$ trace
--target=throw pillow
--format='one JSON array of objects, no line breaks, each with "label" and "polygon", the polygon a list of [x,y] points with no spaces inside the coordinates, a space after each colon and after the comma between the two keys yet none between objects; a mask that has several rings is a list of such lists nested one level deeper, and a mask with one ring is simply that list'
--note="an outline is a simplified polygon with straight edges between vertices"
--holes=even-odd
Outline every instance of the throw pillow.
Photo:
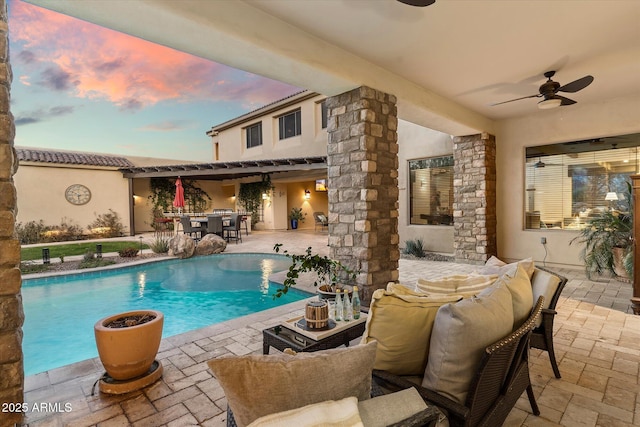
[{"label": "throw pillow", "polygon": [[495,274],[501,276],[507,273],[514,274],[516,269],[519,264],[523,266],[529,277],[531,279],[533,275],[535,267],[534,262],[531,257],[512,263],[508,264],[500,260],[493,255],[485,264],[485,265],[476,271],[477,274]]},{"label": "throw pillow", "polygon": [[[537,301],[540,295],[544,297],[543,308],[549,308],[552,299],[560,283],[560,278],[555,275],[539,269],[536,269],[532,279],[532,285],[533,301]],[[536,327],[540,326],[542,322],[542,316],[539,316],[536,322]]]},{"label": "throw pillow", "polygon": [[239,426],[246,426],[259,417],[333,399],[341,399],[352,396],[362,400],[369,398],[371,389],[371,375],[376,352],[376,342],[368,344],[308,353],[299,353],[294,356],[285,354],[237,356],[213,359],[207,363],[222,387]]},{"label": "throw pillow", "polygon": [[472,274],[468,275],[455,275],[443,277],[434,280],[422,279],[418,279],[416,289],[422,292],[432,294],[460,294],[466,296],[474,295],[491,285],[498,279],[498,275],[483,275]]},{"label": "throw pillow", "polygon": [[513,315],[514,319],[513,324],[513,330],[517,329],[530,315],[533,305],[533,295],[531,282],[522,264],[518,264],[514,274],[508,273],[499,278],[497,283],[504,283],[511,293],[512,299]]},{"label": "throw pillow", "polygon": [[422,385],[464,405],[469,386],[479,366],[485,348],[511,332],[513,323],[513,311],[511,294],[504,283],[499,283],[484,290],[476,297],[444,305],[438,310],[431,339],[431,345]]},{"label": "throw pillow", "polygon": [[326,401],[309,405],[303,407],[264,416],[259,418],[250,424],[248,427],[280,427],[285,426],[308,427],[365,427],[359,414],[358,401],[356,397],[349,397],[338,401]]},{"label": "throw pillow", "polygon": [[460,297],[442,297],[436,298],[416,293],[401,285],[391,284],[386,290],[378,289],[373,293],[362,343],[377,341],[378,345],[374,365],[375,369],[385,370],[397,375],[422,375],[425,369],[434,319],[439,308],[445,303],[458,300]]}]

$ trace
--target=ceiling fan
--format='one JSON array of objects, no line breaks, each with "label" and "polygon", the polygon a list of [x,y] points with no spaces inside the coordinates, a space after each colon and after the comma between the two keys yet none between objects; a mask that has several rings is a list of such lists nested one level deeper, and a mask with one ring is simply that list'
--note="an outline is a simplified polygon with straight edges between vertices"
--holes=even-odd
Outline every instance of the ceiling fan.
[{"label": "ceiling fan", "polygon": [[589,86],[594,80],[593,76],[589,75],[586,76],[562,86],[557,82],[550,79],[555,75],[555,71],[548,71],[543,74],[548,80],[539,87],[539,94],[531,95],[493,104],[492,106],[499,105],[519,100],[530,98],[543,97],[542,101],[538,102],[539,109],[548,109],[575,104],[576,101],[556,94],[560,92],[575,93]]},{"label": "ceiling fan", "polygon": [[530,163],[527,165],[537,169],[538,168],[543,168],[547,166],[562,166],[562,164],[544,163],[540,158],[537,162],[533,163]]},{"label": "ceiling fan", "polygon": [[405,4],[412,6],[421,7],[425,7],[431,5],[436,2],[434,1],[436,0],[396,0],[398,1]]}]

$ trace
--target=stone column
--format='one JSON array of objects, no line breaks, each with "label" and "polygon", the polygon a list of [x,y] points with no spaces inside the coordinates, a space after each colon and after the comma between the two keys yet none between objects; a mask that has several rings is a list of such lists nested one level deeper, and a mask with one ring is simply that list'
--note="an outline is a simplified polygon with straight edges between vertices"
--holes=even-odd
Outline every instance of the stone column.
[{"label": "stone column", "polygon": [[[21,286],[20,261],[20,246],[15,234],[15,219],[17,211],[16,189],[13,183],[13,176],[17,169],[17,158],[13,145],[15,133],[14,121],[9,109],[10,87],[12,76],[8,51],[8,29],[6,0],[0,0],[0,404],[9,402],[18,403],[23,402],[24,376],[22,346],[22,326],[24,318],[20,290]],[[21,413],[3,411],[0,415],[0,427],[13,426],[22,421]]]},{"label": "stone column", "polygon": [[496,185],[496,150],[495,137],[488,134],[481,134],[454,138],[454,246],[456,262],[462,262],[480,264],[485,262],[491,255],[497,255]]},{"label": "stone column", "polygon": [[386,287],[387,283],[398,279],[399,242],[398,227],[398,157],[396,97],[368,87],[361,87],[327,99],[328,116],[328,184],[330,257],[361,271],[356,281],[361,290],[362,303],[368,306],[373,290]]}]

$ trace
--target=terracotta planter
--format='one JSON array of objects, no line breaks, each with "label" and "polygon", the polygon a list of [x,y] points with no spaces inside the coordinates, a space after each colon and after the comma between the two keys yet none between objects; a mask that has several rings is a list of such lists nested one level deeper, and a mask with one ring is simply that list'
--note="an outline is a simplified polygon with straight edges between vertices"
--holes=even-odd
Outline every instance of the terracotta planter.
[{"label": "terracotta planter", "polygon": [[[160,345],[164,317],[161,312],[153,310],[139,310],[116,314],[100,320],[94,325],[95,337],[100,359],[109,376],[117,380],[127,380],[141,376],[148,372],[155,358]],[[119,328],[109,328],[104,326],[122,317],[145,314],[155,315],[154,319],[148,322],[134,326]]]}]

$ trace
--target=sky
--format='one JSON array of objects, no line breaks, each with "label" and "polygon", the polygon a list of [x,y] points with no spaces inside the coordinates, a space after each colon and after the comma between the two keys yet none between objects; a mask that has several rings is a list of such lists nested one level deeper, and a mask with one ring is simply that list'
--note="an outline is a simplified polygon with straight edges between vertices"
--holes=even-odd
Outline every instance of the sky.
[{"label": "sky", "polygon": [[213,161],[213,151],[207,132],[211,127],[299,91],[298,88],[181,52],[16,0],[8,0],[9,18],[10,56],[13,75],[11,94],[11,110],[15,118],[16,129],[15,146],[32,147],[209,162]]}]

